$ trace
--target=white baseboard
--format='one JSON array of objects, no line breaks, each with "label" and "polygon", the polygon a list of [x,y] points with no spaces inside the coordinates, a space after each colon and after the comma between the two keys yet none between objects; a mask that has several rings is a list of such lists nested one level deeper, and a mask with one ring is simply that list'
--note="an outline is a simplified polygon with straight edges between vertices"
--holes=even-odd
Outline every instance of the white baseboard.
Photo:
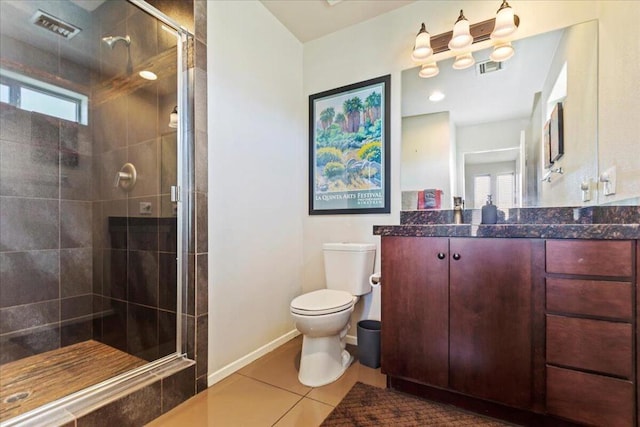
[{"label": "white baseboard", "polygon": [[347,344],[356,345],[357,347],[357,336],[350,335],[346,335],[345,340]]},{"label": "white baseboard", "polygon": [[[293,330],[281,336],[250,353],[216,371],[208,375],[207,380],[207,384],[209,387],[220,381],[254,361],[294,338],[301,333],[297,330]],[[347,340],[350,338],[347,335]]]}]

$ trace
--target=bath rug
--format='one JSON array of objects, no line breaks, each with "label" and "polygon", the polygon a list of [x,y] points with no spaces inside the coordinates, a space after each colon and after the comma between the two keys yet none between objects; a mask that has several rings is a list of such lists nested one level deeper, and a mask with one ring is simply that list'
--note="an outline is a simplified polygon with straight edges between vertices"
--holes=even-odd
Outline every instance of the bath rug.
[{"label": "bath rug", "polygon": [[359,427],[400,426],[404,427],[445,426],[465,426],[500,427],[513,425],[463,411],[448,405],[432,402],[391,390],[376,387],[357,382],[343,399],[324,421],[320,427]]}]

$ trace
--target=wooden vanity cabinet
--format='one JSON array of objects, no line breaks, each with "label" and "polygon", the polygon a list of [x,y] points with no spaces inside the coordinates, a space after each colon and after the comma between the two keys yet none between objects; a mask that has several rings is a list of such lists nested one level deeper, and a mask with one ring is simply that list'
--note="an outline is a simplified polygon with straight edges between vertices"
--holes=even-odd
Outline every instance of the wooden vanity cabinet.
[{"label": "wooden vanity cabinet", "polygon": [[634,241],[548,240],[546,244],[546,405],[549,414],[588,425],[619,427],[633,426],[635,422],[635,394],[634,307]]},{"label": "wooden vanity cabinet", "polygon": [[463,393],[520,408],[531,408],[532,392],[532,277],[531,266],[532,254],[531,241],[524,239],[450,239],[451,262],[450,267],[450,388]]},{"label": "wooden vanity cabinet", "polygon": [[602,240],[416,237],[382,236],[382,369],[389,377],[390,386],[483,412],[501,410],[505,419],[525,415],[519,420],[525,425],[581,425],[623,427],[638,425],[640,392],[637,388],[637,367],[640,360],[638,328],[640,296],[636,289],[640,268],[640,240]]},{"label": "wooden vanity cabinet", "polygon": [[382,269],[385,282],[390,286],[382,286],[382,306],[381,355],[383,371],[389,375],[412,380],[441,387],[448,387],[449,346],[449,238],[420,238],[391,236],[382,238]]},{"label": "wooden vanity cabinet", "polygon": [[468,395],[523,409],[530,409],[532,405],[533,366],[532,359],[532,241],[527,239],[403,237],[383,236],[382,242],[382,369],[387,375],[459,392]]}]

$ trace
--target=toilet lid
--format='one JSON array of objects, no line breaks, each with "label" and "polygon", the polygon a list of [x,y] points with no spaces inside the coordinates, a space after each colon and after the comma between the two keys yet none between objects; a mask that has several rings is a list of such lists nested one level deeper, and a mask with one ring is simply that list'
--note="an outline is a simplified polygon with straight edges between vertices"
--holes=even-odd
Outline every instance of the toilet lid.
[{"label": "toilet lid", "polygon": [[336,290],[324,289],[319,290],[304,294],[295,298],[291,303],[291,310],[299,314],[313,315],[330,314],[350,308],[353,304],[353,297],[349,292]]}]

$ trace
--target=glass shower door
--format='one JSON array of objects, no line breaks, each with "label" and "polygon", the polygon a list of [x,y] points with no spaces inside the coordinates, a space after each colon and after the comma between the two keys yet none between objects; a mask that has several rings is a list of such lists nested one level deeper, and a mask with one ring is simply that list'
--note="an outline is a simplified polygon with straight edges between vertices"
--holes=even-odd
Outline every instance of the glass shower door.
[{"label": "glass shower door", "polygon": [[0,421],[176,352],[178,345],[178,210],[171,198],[171,187],[177,184],[178,129],[169,126],[171,113],[178,103],[178,33],[148,13],[125,0],[99,2],[2,0],[0,8]]}]

